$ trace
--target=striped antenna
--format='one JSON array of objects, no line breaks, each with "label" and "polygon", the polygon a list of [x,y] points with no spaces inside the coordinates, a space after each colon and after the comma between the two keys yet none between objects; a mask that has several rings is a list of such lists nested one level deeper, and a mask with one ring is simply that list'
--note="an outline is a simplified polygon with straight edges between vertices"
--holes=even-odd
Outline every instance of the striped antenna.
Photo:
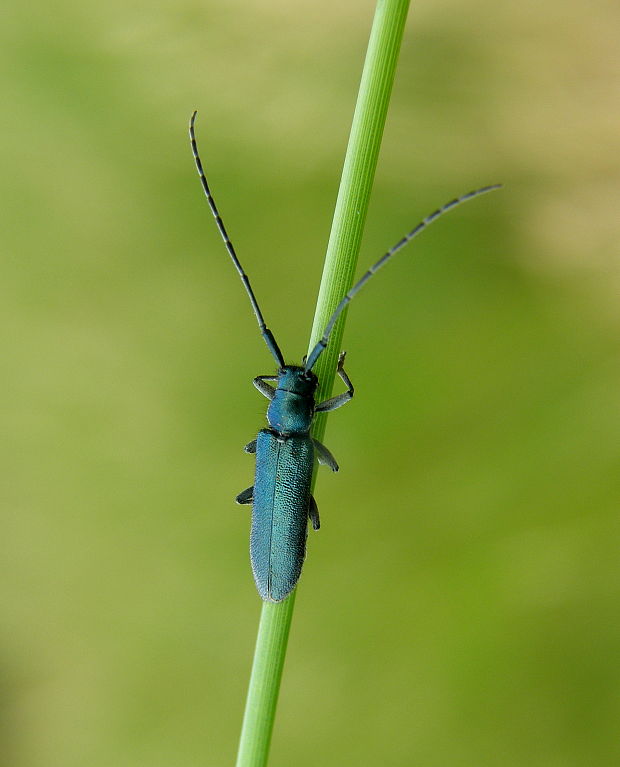
[{"label": "striped antenna", "polygon": [[259,330],[265,341],[269,350],[280,368],[286,364],[272,332],[267,328],[249,280],[237,256],[233,245],[229,237],[209,187],[198,152],[194,128],[197,111],[193,111],[189,125],[189,133],[191,146],[197,170],[207,199],[221,236],[247,293],[259,326]]},{"label": "striped antenna", "polygon": [[330,318],[320,339],[315,346],[305,362],[305,370],[310,371],[326,347],[333,328],[344,309],[374,274],[413,239],[438,218],[452,209],[465,202],[485,193],[501,188],[502,184],[493,184],[470,192],[452,200],[426,217],[411,231],[382,256],[362,277],[349,291],[340,302]]}]

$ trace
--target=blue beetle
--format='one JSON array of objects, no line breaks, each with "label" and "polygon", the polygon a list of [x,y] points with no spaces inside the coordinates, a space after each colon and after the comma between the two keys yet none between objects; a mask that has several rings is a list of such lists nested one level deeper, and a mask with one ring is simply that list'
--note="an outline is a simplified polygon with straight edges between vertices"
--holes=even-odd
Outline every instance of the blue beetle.
[{"label": "blue beetle", "polygon": [[[254,385],[270,402],[267,413],[268,428],[260,429],[257,438],[245,445],[245,451],[256,455],[255,484],[235,497],[238,504],[253,504],[250,543],[250,558],[255,581],[260,596],[264,601],[278,602],[286,598],[294,589],[299,579],[305,557],[308,518],[316,531],[320,525],[318,508],[310,489],[315,459],[337,472],[338,465],[330,451],[310,434],[315,413],[331,411],[349,402],[354,394],[354,388],[344,368],[345,352],[340,353],[337,373],[347,388],[345,392],[319,403],[314,402],[319,379],[311,370],[326,347],[336,322],[347,305],[379,268],[438,217],[467,200],[498,188],[498,184],[477,189],[449,202],[425,218],[411,231],[382,256],[344,296],[330,318],[321,337],[302,366],[286,365],[273,333],[267,328],[248,278],[241,265],[226,230],[209,187],[197,149],[194,127],[196,115],[194,111],[189,124],[190,141],[196,167],[208,202],[225,245],[247,293],[264,340],[278,367],[277,375],[260,375],[253,380]],[[275,388],[267,381],[277,381]]]},{"label": "blue beetle", "polygon": [[[250,558],[257,588],[263,600],[280,601],[290,593],[299,579],[305,555],[308,517],[315,531],[320,527],[318,507],[311,493],[311,482],[315,456],[334,471],[339,469],[334,457],[324,445],[309,435],[315,412],[327,412],[343,405],[353,397],[354,389],[343,367],[344,354],[340,354],[338,373],[347,386],[346,392],[315,405],[315,394],[319,380],[313,372],[300,366],[283,365],[276,376],[260,376],[254,379],[254,386],[271,401],[267,413],[269,428],[260,429],[258,436],[245,447],[246,452],[256,454],[255,484],[237,496],[237,503],[253,503],[250,543]],[[268,385],[267,380],[277,380],[277,388]]]}]

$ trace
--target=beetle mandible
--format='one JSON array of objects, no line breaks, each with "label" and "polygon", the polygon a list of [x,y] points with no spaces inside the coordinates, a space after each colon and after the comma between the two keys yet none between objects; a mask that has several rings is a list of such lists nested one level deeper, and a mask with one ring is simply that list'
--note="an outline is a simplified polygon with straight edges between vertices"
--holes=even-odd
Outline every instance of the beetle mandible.
[{"label": "beetle mandible", "polygon": [[[235,497],[238,504],[253,504],[250,541],[250,558],[255,581],[259,594],[264,601],[280,602],[293,591],[299,579],[305,557],[308,518],[316,531],[320,525],[317,503],[311,493],[311,483],[315,458],[336,472],[339,467],[331,452],[321,443],[309,435],[315,413],[335,410],[350,401],[354,394],[354,388],[344,368],[345,352],[339,355],[337,371],[347,390],[320,403],[314,402],[319,379],[311,370],[326,347],[335,324],[344,309],[372,276],[393,256],[436,219],[458,205],[480,195],[499,188],[500,184],[485,186],[452,200],[429,215],[381,257],[343,297],[327,323],[322,336],[300,366],[286,364],[273,334],[266,325],[249,280],[241,265],[210,190],[198,152],[194,127],[197,111],[190,118],[189,131],[192,151],[201,183],[222,239],[245,288],[264,340],[278,367],[277,375],[261,375],[254,378],[253,384],[270,402],[267,412],[268,428],[261,429],[256,438],[245,446],[245,451],[256,455],[255,484]],[[277,382],[275,388],[268,381]]]}]

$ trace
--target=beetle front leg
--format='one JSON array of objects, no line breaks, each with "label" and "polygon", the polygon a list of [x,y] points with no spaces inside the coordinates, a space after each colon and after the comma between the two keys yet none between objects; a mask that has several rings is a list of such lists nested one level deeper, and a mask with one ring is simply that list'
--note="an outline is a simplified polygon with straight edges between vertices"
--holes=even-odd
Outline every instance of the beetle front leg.
[{"label": "beetle front leg", "polygon": [[347,353],[344,351],[339,354],[337,373],[347,388],[346,392],[335,396],[318,404],[315,409],[315,412],[328,412],[336,409],[342,406],[351,400],[354,395],[354,388],[350,379],[344,368],[344,361]]},{"label": "beetle front leg", "polygon": [[260,375],[253,379],[253,384],[262,395],[272,401],[275,395],[276,389],[265,382],[268,381],[277,381],[279,376],[269,375]]},{"label": "beetle front leg", "polygon": [[256,454],[257,440],[256,438],[248,443],[244,446],[244,451],[247,453],[252,454]]}]

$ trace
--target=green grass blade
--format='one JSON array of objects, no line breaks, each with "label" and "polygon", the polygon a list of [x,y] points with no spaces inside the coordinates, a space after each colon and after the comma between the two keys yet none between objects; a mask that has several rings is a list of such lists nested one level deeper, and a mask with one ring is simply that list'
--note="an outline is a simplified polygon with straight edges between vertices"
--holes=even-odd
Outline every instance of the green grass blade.
[{"label": "green grass blade", "polygon": [[[410,0],[378,0],[362,75],[330,236],[313,325],[309,348],[317,341],[336,306],[352,284],[371,192],[401,42]],[[294,591],[285,601],[275,604],[263,604],[237,759],[237,767],[266,767],[280,683],[295,599]],[[324,400],[331,392],[345,319],[344,314],[336,325],[325,353],[318,360],[315,371],[321,381],[317,397]],[[320,439],[325,429],[325,414],[319,414],[312,432]]]},{"label": "green grass blade", "polygon": [[279,603],[263,603],[256,644],[237,759],[237,767],[257,767],[267,764],[268,755],[287,644],[296,592],[294,591],[287,599]]},{"label": "green grass blade", "polygon": [[[400,47],[410,0],[378,0],[370,37],[332,224],[310,340],[309,349],[313,348],[338,303],[352,285],[371,193]],[[346,314],[346,310],[335,326],[328,347],[318,361],[314,370],[320,381],[317,399],[324,399],[331,393]],[[325,429],[326,415],[318,415],[312,433],[320,439]]]}]

